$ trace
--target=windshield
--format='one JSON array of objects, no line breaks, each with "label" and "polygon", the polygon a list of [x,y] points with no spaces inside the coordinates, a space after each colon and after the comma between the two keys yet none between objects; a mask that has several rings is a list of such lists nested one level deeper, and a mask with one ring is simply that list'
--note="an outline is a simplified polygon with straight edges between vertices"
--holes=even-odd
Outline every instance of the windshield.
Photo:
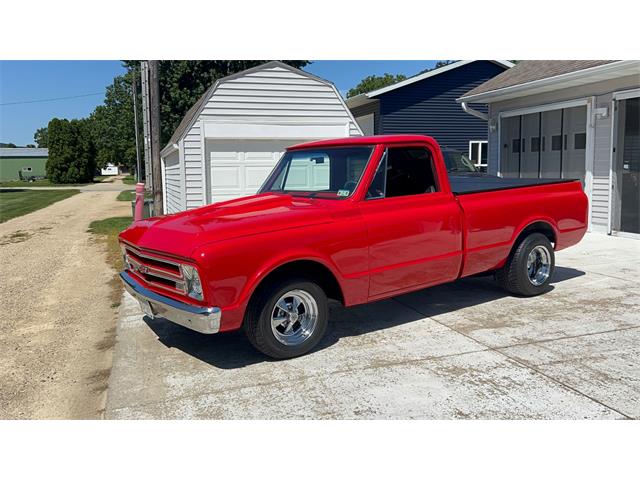
[{"label": "windshield", "polygon": [[260,193],[269,192],[287,193],[292,195],[338,199],[346,198],[353,194],[360,180],[373,151],[373,146],[358,146],[354,147],[321,148],[289,151],[285,153],[261,189]]},{"label": "windshield", "polygon": [[469,158],[463,153],[459,151],[453,150],[443,150],[443,154],[445,162],[446,167],[448,172],[453,172],[457,173],[461,172],[468,173],[474,173],[478,171]]}]

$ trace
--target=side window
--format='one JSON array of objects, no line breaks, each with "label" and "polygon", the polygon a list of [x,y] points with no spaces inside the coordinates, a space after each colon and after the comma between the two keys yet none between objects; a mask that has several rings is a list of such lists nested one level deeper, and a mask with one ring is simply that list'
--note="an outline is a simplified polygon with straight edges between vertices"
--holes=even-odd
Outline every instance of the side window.
[{"label": "side window", "polygon": [[378,198],[387,198],[436,192],[438,189],[431,155],[428,149],[417,147],[388,148],[379,165],[378,169],[367,194],[367,198],[371,199]]}]

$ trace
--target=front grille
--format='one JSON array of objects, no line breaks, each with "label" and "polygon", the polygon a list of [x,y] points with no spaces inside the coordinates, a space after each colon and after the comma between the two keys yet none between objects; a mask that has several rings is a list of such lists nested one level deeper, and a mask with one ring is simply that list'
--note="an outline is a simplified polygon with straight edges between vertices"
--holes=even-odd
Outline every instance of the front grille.
[{"label": "front grille", "polygon": [[126,268],[130,271],[141,277],[147,284],[175,293],[183,295],[186,294],[184,277],[178,263],[144,252],[125,243],[125,248],[127,256],[126,261]]}]

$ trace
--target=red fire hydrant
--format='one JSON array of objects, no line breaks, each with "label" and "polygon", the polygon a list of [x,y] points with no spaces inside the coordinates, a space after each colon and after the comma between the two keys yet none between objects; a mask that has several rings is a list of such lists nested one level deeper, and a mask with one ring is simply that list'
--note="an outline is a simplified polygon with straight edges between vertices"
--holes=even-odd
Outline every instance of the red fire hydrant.
[{"label": "red fire hydrant", "polygon": [[135,203],[134,218],[134,222],[137,221],[142,220],[143,216],[144,200],[144,183],[137,183],[135,193],[136,191]]}]

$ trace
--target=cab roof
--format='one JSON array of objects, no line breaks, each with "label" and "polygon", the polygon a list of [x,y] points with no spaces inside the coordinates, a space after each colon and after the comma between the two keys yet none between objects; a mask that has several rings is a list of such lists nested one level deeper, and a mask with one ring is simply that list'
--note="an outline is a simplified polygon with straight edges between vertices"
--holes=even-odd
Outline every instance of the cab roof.
[{"label": "cab roof", "polygon": [[412,143],[436,143],[432,137],[420,135],[376,135],[374,136],[358,136],[323,140],[310,142],[294,145],[287,148],[288,151],[295,150],[319,147],[353,146],[366,145]]}]

